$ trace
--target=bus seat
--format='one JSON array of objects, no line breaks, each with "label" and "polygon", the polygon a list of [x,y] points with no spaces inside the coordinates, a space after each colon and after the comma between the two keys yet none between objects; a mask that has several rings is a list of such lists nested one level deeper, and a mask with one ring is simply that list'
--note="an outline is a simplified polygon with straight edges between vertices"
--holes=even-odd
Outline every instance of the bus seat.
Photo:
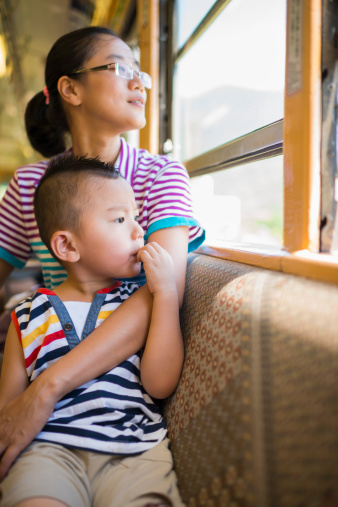
[{"label": "bus seat", "polygon": [[180,382],[175,392],[164,402],[164,414],[167,420],[175,466],[182,496],[188,506],[255,506],[259,507],[294,506],[338,506],[338,286],[194,253],[189,255],[185,295],[181,316],[186,358]]}]

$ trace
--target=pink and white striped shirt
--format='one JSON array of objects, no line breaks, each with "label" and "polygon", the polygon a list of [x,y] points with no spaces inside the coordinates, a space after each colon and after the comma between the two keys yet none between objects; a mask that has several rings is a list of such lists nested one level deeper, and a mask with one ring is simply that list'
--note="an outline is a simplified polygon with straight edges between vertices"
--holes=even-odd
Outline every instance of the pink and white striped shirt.
[{"label": "pink and white striped shirt", "polygon": [[[203,242],[205,235],[204,231],[194,217],[188,173],[182,164],[160,155],[154,156],[145,150],[133,148],[121,137],[121,145],[120,154],[116,163],[120,172],[127,180],[133,188],[140,215],[139,222],[145,232],[145,241],[154,232],[161,229],[177,226],[189,226],[189,251],[193,251]],[[19,268],[23,267],[33,254],[40,260],[46,287],[52,289],[66,279],[66,273],[63,267],[52,257],[46,246],[42,243],[38,230],[35,218],[33,204],[35,188],[46,170],[49,161],[42,161],[37,163],[24,166],[17,170],[11,181],[0,205],[0,258]]]}]

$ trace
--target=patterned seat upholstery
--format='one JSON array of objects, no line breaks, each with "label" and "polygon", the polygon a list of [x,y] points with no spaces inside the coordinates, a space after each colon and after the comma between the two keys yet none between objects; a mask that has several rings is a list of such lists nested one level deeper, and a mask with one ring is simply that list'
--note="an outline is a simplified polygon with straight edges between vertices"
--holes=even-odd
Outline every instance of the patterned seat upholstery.
[{"label": "patterned seat upholstery", "polygon": [[182,496],[188,506],[275,507],[338,507],[338,286],[197,254],[190,254],[188,264],[186,290],[181,316],[186,356],[180,383],[174,394],[164,402],[164,412],[168,425],[172,451]]}]

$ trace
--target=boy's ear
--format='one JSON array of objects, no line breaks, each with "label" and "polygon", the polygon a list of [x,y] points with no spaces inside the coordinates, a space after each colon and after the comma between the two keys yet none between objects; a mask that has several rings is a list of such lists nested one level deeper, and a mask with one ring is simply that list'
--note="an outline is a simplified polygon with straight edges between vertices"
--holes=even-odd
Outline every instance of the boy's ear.
[{"label": "boy's ear", "polygon": [[73,80],[67,76],[63,76],[58,80],[58,84],[57,86],[59,93],[63,100],[72,105],[77,106],[81,104],[81,99],[79,95],[79,90],[77,85],[77,81]]},{"label": "boy's ear", "polygon": [[80,258],[80,254],[77,248],[76,244],[75,239],[70,231],[56,231],[53,235],[51,239],[50,244],[54,254],[60,261],[65,262],[69,262],[73,263],[78,261]]}]

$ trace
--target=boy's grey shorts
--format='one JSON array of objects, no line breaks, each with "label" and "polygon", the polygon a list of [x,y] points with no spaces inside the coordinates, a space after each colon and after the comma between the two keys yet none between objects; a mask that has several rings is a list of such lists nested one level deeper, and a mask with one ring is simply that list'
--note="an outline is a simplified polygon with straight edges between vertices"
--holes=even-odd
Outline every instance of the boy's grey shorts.
[{"label": "boy's grey shorts", "polygon": [[182,507],[183,505],[178,491],[176,475],[173,469],[173,463],[171,454],[168,448],[169,440],[165,440],[143,454],[130,456],[115,456],[68,448],[58,445],[41,442],[33,442],[19,457],[0,486],[1,502],[0,507],[13,507],[19,502],[30,498],[45,497],[58,500],[70,507],[143,507],[148,503]]}]

